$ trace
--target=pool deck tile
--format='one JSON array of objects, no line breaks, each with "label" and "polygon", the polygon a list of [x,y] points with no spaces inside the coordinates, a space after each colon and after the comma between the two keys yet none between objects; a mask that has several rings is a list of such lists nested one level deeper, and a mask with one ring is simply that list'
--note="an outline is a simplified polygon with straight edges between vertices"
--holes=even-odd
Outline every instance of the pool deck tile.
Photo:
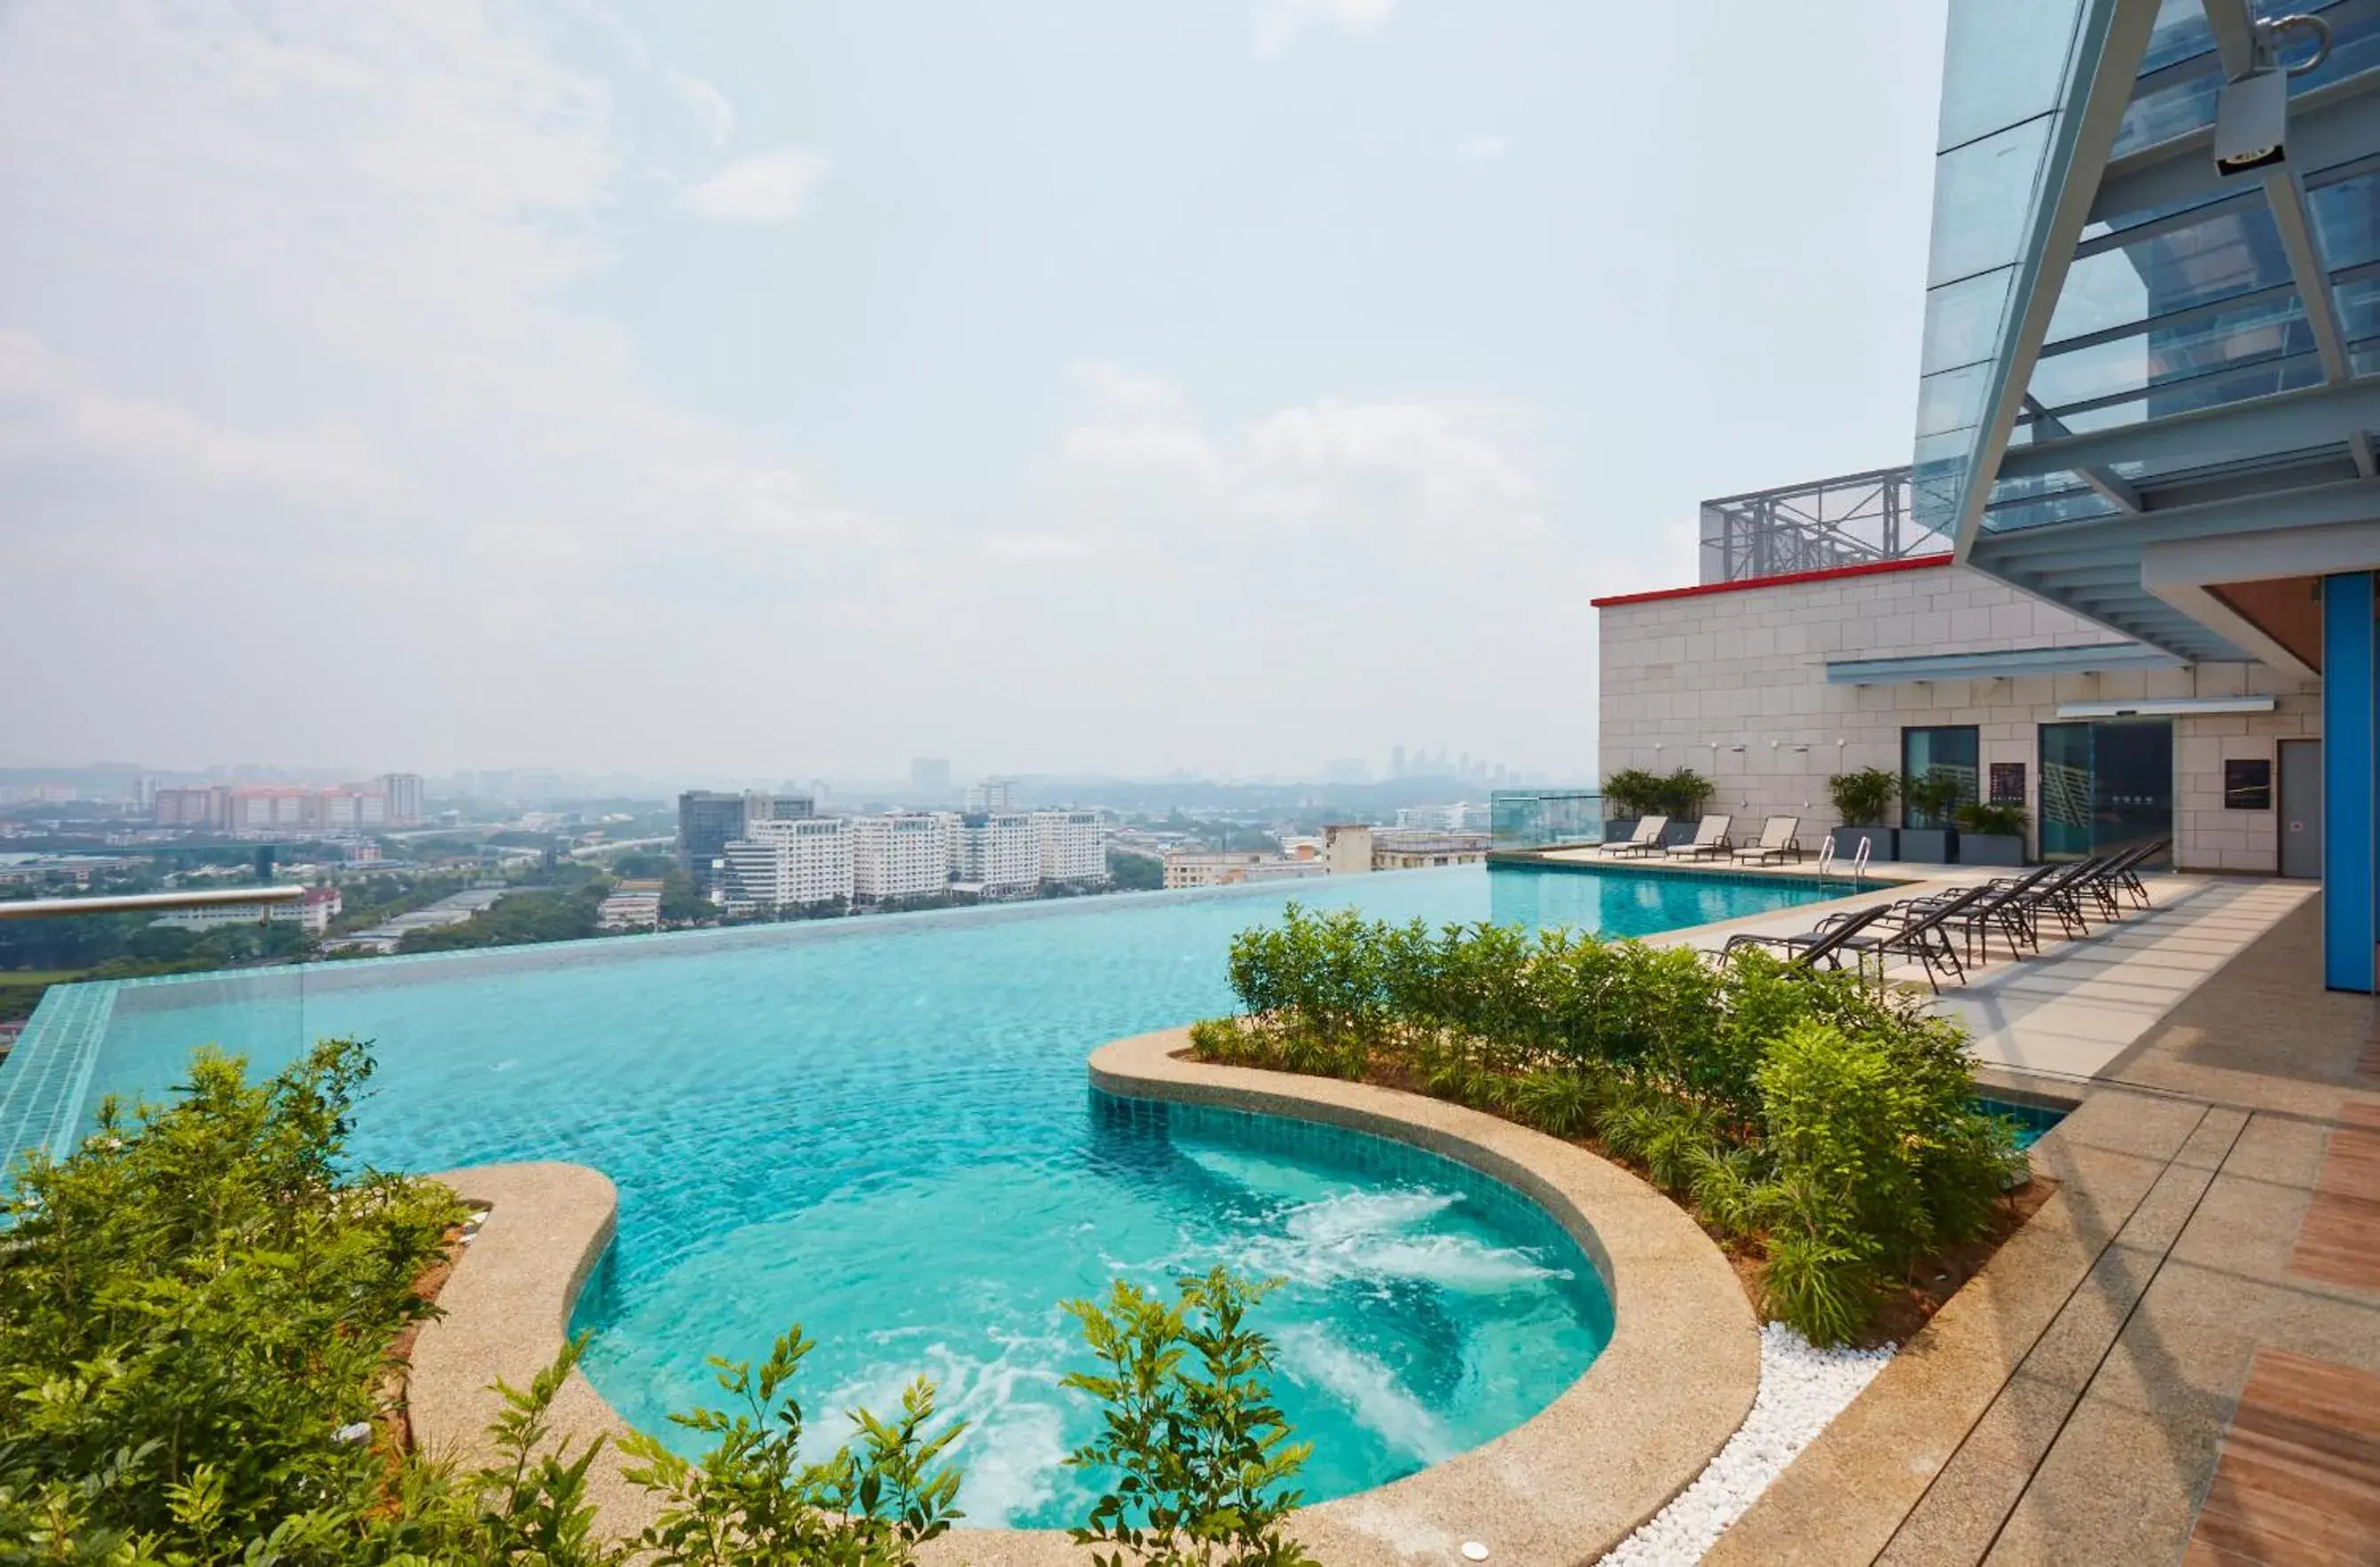
[{"label": "pool deck tile", "polygon": [[[2380,1277],[2369,1276],[2365,1211],[2380,1164],[2380,1108],[2360,1069],[2380,1006],[2321,992],[2318,910],[2291,887],[2287,898],[2195,900],[2223,928],[2236,953],[2076,1085],[2081,1105],[2033,1150],[2036,1166],[2058,1176],[2059,1191],[1728,1533],[1706,1561],[2016,1564],[2338,1562],[2380,1559],[2380,1441],[2361,1425],[2380,1404]],[[2001,1066],[1984,1074],[1996,1087],[2058,1089]],[[2344,1412],[2322,1387],[2362,1389]],[[1912,1361],[1937,1368],[1934,1377],[1897,1375]]]}]

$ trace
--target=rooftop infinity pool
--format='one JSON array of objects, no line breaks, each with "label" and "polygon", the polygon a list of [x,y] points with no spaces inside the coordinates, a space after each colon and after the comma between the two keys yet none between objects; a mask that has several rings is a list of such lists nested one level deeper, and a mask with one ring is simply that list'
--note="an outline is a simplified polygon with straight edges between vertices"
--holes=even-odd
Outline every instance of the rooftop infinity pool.
[{"label": "rooftop infinity pool", "polygon": [[1150,1284],[1219,1263],[1287,1281],[1257,1319],[1281,1345],[1280,1401],[1314,1453],[1303,1487],[1315,1501],[1381,1484],[1486,1440],[1526,1419],[1585,1370],[1609,1337],[1612,1308],[1592,1266],[1552,1221],[1504,1187],[1437,1156],[1356,1134],[1234,1113],[1113,1100],[1089,1091],[1083,1063],[1099,1043],[1227,1009],[1224,952],[1234,931],[1276,917],[1288,898],[1387,918],[1573,925],[1639,935],[1834,896],[1815,882],[1472,867],[1196,894],[1158,894],[55,989],[0,1079],[0,1135],[8,1147],[72,1141],[103,1092],[159,1096],[198,1043],[215,1042],[277,1067],[314,1037],[373,1039],[381,1068],[356,1126],[356,1152],[379,1165],[424,1171],[497,1160],[566,1159],[604,1170],[620,1189],[618,1240],[580,1306],[592,1381],[633,1424],[672,1436],[665,1414],[714,1393],[705,1356],[757,1358],[795,1320],[818,1343],[799,1390],[816,1433],[841,1440],[835,1409],[891,1405],[913,1374],[936,1380],[945,1410],[972,1422],[960,1452],[970,1524],[1052,1525],[1079,1519],[1091,1492],[1061,1461],[1094,1430],[1090,1406],[1057,1384],[1083,1357],[1062,1304],[1126,1274]]}]

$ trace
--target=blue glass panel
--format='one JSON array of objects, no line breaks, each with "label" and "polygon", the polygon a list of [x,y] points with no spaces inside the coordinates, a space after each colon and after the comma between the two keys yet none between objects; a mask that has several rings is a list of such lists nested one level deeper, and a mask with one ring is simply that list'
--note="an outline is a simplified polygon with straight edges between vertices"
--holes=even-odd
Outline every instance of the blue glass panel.
[{"label": "blue glass panel", "polygon": [[2058,116],[2049,114],[1937,156],[1928,288],[2010,263],[2017,257],[2024,238],[2043,163]]},{"label": "blue glass panel", "polygon": [[1989,504],[1998,505],[2013,500],[2074,492],[2087,488],[2082,477],[2068,472],[2059,471],[2019,476],[2002,476],[1995,480],[1989,498]]},{"label": "blue glass panel", "polygon": [[2110,156],[2117,158],[2213,124],[2222,78],[2217,69],[2172,82],[2128,103]]},{"label": "blue glass panel", "polygon": [[2162,0],[2140,70],[2144,74],[2214,50],[2215,42],[2205,18],[2203,0]]},{"label": "blue glass panel", "polygon": [[2046,352],[2037,362],[2029,390],[2034,398],[2051,409],[2214,371],[2313,350],[2315,344],[2301,302],[2292,296],[2250,304],[2191,321],[2060,353]]},{"label": "blue glass panel", "polygon": [[1990,508],[1984,513],[1983,527],[1993,532],[2010,532],[2022,529],[2113,514],[2117,508],[2096,491],[2085,490]]},{"label": "blue glass panel", "polygon": [[1921,437],[1971,428],[1979,424],[1991,368],[1990,363],[1980,363],[1921,378],[1916,432]]},{"label": "blue glass panel", "polygon": [[2129,426],[2142,421],[2320,384],[2324,377],[2318,358],[2309,354],[2167,384],[2136,398],[2089,409],[2061,413],[2060,420],[2071,433],[2080,433]]},{"label": "blue glass panel", "polygon": [[2267,209],[2252,206],[2228,208],[2205,221],[2079,259],[2070,267],[2046,336],[2052,342],[2111,329],[2275,284],[2289,278],[2288,262]]},{"label": "blue glass panel", "polygon": [[2351,343],[2361,339],[2380,337],[2380,277],[2360,277],[2338,283],[2333,288],[2333,296],[2342,337]]},{"label": "blue glass panel", "polygon": [[2324,264],[2332,269],[2345,268],[2380,258],[2380,174],[2370,174],[2309,189],[2305,196]]},{"label": "blue glass panel", "polygon": [[2013,266],[1998,268],[1928,292],[1920,373],[1928,375],[1990,358],[1998,349],[2014,272]]},{"label": "blue glass panel", "polygon": [[2080,0],[1952,0],[1949,16],[1937,150],[1953,148],[2054,109],[2072,47]]}]

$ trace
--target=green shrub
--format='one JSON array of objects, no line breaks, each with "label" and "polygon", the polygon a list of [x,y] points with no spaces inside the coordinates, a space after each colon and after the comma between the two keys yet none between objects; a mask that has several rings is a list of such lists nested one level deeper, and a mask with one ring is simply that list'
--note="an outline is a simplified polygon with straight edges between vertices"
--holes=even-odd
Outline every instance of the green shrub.
[{"label": "green shrub", "polygon": [[1716,790],[1711,780],[1690,768],[1682,766],[1659,779],[1651,802],[1652,809],[1679,820],[1696,819]]},{"label": "green shrub", "polygon": [[1956,824],[1963,831],[1982,836],[2023,837],[2030,825],[2030,816],[2023,807],[2015,803],[1970,802],[1958,806],[1954,814]]},{"label": "green shrub", "polygon": [[367,1443],[333,1441],[332,1432],[377,1416],[386,1345],[428,1308],[412,1289],[462,1212],[452,1194],[430,1183],[376,1175],[339,1176],[351,1103],[371,1070],[361,1043],[332,1040],[262,1084],[247,1082],[243,1062],[202,1050],[175,1103],[130,1111],[110,1099],[94,1135],[64,1162],[35,1153],[21,1163],[4,1211],[9,1242],[0,1263],[0,1467],[15,1498],[80,1493],[93,1529],[140,1536],[159,1551],[213,1561],[218,1542],[264,1537],[297,1503],[350,1512],[376,1495],[385,1471]]},{"label": "green shrub", "polygon": [[1662,810],[1661,802],[1667,780],[1663,776],[1642,769],[1630,768],[1614,772],[1604,779],[1602,789],[1605,813],[1611,817],[1621,818],[1656,814]]},{"label": "green shrub", "polygon": [[1855,826],[1882,826],[1892,802],[1900,790],[1900,778],[1887,769],[1868,767],[1829,777],[1827,787],[1830,800],[1844,825]]},{"label": "green shrub", "polygon": [[1289,1485],[1308,1456],[1308,1444],[1295,1443],[1265,1380],[1274,1358],[1269,1340],[1245,1326],[1245,1314],[1273,1285],[1239,1280],[1219,1269],[1203,1278],[1182,1278],[1174,1305],[1119,1279],[1104,1305],[1082,1299],[1067,1303],[1103,1371],[1069,1374],[1064,1384],[1097,1397],[1103,1406],[1103,1433],[1067,1460],[1112,1478],[1084,1526],[1069,1531],[1076,1544],[1112,1544],[1125,1549],[1092,1556],[1099,1567],[1123,1567],[1127,1551],[1150,1567],[1315,1567],[1311,1558],[1281,1532],[1281,1522],[1301,1498]]},{"label": "green shrub", "polygon": [[796,1327],[778,1340],[756,1377],[748,1363],[712,1359],[720,1384],[740,1408],[672,1415],[673,1422],[713,1439],[698,1466],[641,1432],[625,1439],[623,1451],[642,1462],[625,1477],[663,1498],[662,1515],[642,1536],[651,1560],[667,1567],[749,1567],[780,1562],[831,1567],[885,1567],[912,1561],[916,1547],[949,1530],[961,1477],[940,1460],[964,1427],[956,1421],[929,1433],[935,1413],[935,1390],[921,1378],[904,1392],[901,1415],[887,1421],[860,1409],[851,1416],[860,1429],[860,1447],[844,1447],[821,1463],[805,1463],[798,1453],[804,1427],[800,1404],[785,1390],[812,1347]]}]

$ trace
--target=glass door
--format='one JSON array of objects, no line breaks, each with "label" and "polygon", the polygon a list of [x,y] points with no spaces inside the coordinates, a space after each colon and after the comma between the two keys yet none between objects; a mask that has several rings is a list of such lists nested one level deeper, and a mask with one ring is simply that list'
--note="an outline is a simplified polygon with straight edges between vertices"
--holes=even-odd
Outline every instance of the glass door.
[{"label": "glass door", "polygon": [[2171,719],[2151,718],[2041,725],[2039,815],[2041,850],[2045,859],[2071,859],[2116,850],[2145,839],[2171,838],[2173,827],[2173,765]]}]

